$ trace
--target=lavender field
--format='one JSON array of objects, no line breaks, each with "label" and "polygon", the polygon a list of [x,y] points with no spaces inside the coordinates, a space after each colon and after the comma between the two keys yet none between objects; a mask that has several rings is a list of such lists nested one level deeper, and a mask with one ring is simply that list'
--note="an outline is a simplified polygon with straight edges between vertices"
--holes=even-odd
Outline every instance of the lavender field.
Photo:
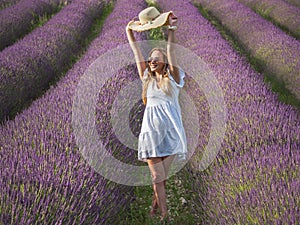
[{"label": "lavender field", "polygon": [[[5,46],[0,53],[0,224],[151,224],[148,220],[125,222],[134,217],[132,207],[138,198],[137,187],[114,182],[98,173],[86,160],[78,144],[72,121],[73,104],[80,81],[89,67],[102,55],[127,43],[125,28],[128,22],[151,2],[159,7],[161,11],[173,11],[178,17],[177,43],[201,58],[214,75],[223,93],[227,113],[226,130],[218,155],[207,168],[201,169],[201,161],[209,140],[212,125],[210,107],[206,94],[196,84],[192,74],[187,73],[184,90],[192,100],[198,113],[200,134],[194,154],[179,175],[182,182],[186,184],[184,192],[191,195],[187,203],[194,221],[185,220],[183,215],[170,212],[172,224],[182,224],[183,220],[187,224],[300,224],[300,176],[299,172],[300,154],[300,92],[300,76],[299,5],[296,0],[264,0],[260,6],[255,0],[160,0],[154,1],[126,0],[12,1],[1,1],[0,21],[1,46]],[[138,165],[136,152],[125,147],[115,134],[111,124],[113,102],[124,86],[138,78],[137,71],[134,65],[129,65],[113,74],[114,79],[109,79],[99,91],[97,96],[95,122],[100,142],[109,149],[109,154],[128,164]],[[57,12],[43,25],[27,33],[22,24],[30,24],[31,18],[22,7],[33,10],[40,4],[40,12],[48,10],[50,1],[53,8],[57,4],[64,4],[63,8]],[[272,90],[272,86],[264,77],[266,73],[275,78],[295,100],[296,104],[289,104],[280,100],[282,94]],[[137,137],[142,117],[143,106],[140,100],[128,115],[131,129]],[[5,20],[13,17],[16,28],[4,33],[10,23]],[[145,40],[148,36],[144,33],[137,33],[137,40]],[[258,14],[259,10],[269,11],[268,18]],[[178,196],[171,196],[178,205],[182,204]],[[230,39],[245,50],[240,52]],[[21,37],[10,43],[10,37]],[[103,66],[110,68],[117,66],[112,64]],[[92,37],[85,48],[87,37]],[[259,61],[259,65],[252,62]]]}]

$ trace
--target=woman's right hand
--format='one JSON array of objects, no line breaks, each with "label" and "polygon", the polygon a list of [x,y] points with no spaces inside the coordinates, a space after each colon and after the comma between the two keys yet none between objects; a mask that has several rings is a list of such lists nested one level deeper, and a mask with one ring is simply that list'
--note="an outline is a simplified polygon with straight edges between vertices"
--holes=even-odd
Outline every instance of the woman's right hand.
[{"label": "woman's right hand", "polygon": [[126,32],[129,43],[134,43],[135,41],[135,39],[133,31],[130,27],[131,24],[134,23],[134,20],[130,20],[132,21],[129,21],[126,27]]},{"label": "woman's right hand", "polygon": [[129,21],[126,27],[126,31],[131,31],[129,30],[133,31],[132,30],[130,27],[131,24],[134,23],[134,20],[130,20],[132,21]]}]

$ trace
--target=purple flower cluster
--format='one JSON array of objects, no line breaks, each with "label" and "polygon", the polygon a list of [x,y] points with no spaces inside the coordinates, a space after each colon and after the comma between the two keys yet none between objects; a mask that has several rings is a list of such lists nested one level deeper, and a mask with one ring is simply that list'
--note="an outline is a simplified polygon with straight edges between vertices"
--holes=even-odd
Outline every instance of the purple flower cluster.
[{"label": "purple flower cluster", "polygon": [[[199,163],[209,137],[210,121],[206,114],[209,109],[203,93],[191,88],[190,83],[187,81],[186,91],[192,96],[199,111],[201,132],[199,140],[199,146],[189,165],[190,171],[195,179],[192,183],[194,191],[198,193],[198,197],[193,200],[195,211],[200,215],[199,219],[201,224],[298,224],[300,220],[299,213],[299,191],[300,181],[299,177],[300,143],[300,114],[296,109],[279,101],[277,96],[264,82],[262,75],[255,71],[243,56],[233,50],[229,43],[223,39],[219,33],[199,12],[195,6],[184,0],[163,0],[158,2],[160,7],[165,11],[173,10],[178,18],[178,29],[176,33],[178,43],[191,50],[201,57],[213,71],[224,93],[228,112],[227,129],[219,154],[207,171],[198,172]],[[223,6],[224,18],[233,14],[226,11],[227,6],[225,2],[213,1],[215,4],[211,8]],[[254,32],[248,36],[255,39],[260,37],[254,37]],[[241,12],[236,11],[242,20]],[[242,28],[251,28],[250,24]]]},{"label": "purple flower cluster", "polygon": [[15,4],[21,0],[1,0],[0,3],[0,10],[8,7],[14,4]]},{"label": "purple flower cluster", "polygon": [[0,40],[1,38],[0,46],[0,50],[10,45],[23,35],[25,35],[30,29],[34,21],[36,16],[41,16],[44,14],[50,14],[54,12],[59,6],[62,0],[46,0],[42,1],[38,0],[23,0],[12,6],[0,11]]},{"label": "purple flower cluster", "polygon": [[215,0],[213,1],[201,0],[194,1],[202,5],[221,21],[222,24],[229,29],[240,42],[244,45],[251,55],[253,57],[260,61],[263,68],[278,79],[284,82],[287,89],[288,89],[294,94],[297,99],[300,99],[300,49],[300,42],[294,38],[285,34],[282,30],[263,18],[241,3],[234,0]]},{"label": "purple flower cluster", "polygon": [[262,14],[267,16],[269,17],[275,22],[288,30],[298,38],[300,38],[300,8],[291,5],[282,0],[262,0],[264,1],[258,0],[239,0],[239,2],[241,2],[246,5],[250,7],[255,11],[261,12]]},{"label": "purple flower cluster", "polygon": [[[118,212],[126,209],[133,197],[133,187],[121,185],[108,181],[98,174],[89,166],[80,153],[76,144],[71,122],[73,98],[80,78],[93,62],[101,55],[109,50],[127,42],[125,31],[125,26],[129,20],[146,6],[138,0],[127,1],[121,0],[115,3],[114,9],[107,19],[98,38],[93,41],[86,53],[67,73],[55,86],[50,88],[42,97],[33,102],[31,106],[11,120],[0,126],[0,223],[7,224],[116,224]],[[61,31],[62,24],[57,20],[57,24],[51,22],[52,26]],[[81,9],[73,7],[74,14],[78,15]],[[85,8],[85,4],[93,1],[82,1],[81,8]],[[111,90],[112,95],[118,90]],[[89,18],[89,12],[84,15]],[[131,72],[128,76],[133,76]]]},{"label": "purple flower cluster", "polygon": [[288,3],[289,3],[298,7],[300,7],[300,2],[297,0],[283,0]]},{"label": "purple flower cluster", "polygon": [[13,45],[6,48],[0,53],[0,103],[1,107],[0,112],[0,121],[6,117],[17,112],[26,104],[40,95],[42,91],[46,89],[50,81],[59,76],[75,56],[79,53],[83,46],[83,41],[87,36],[93,23],[93,19],[100,16],[105,5],[105,1],[91,0],[92,1],[73,0],[71,4],[65,7],[42,27],[38,28]]}]

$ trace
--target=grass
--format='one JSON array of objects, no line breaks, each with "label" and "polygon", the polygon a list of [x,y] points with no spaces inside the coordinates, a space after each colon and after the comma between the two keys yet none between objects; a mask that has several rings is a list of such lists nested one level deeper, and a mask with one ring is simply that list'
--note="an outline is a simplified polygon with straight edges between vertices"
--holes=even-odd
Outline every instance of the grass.
[{"label": "grass", "polygon": [[33,20],[31,22],[31,27],[29,31],[30,32],[37,28],[42,26],[54,16],[65,6],[64,4],[60,4],[55,7],[51,14],[47,13],[47,12],[41,15],[33,14]]},{"label": "grass", "polygon": [[[178,174],[174,176],[167,180],[167,198],[168,210],[170,217],[170,222],[166,224],[179,225],[185,224],[188,225],[193,225],[197,224],[197,215],[192,213],[193,211],[193,198],[195,197],[196,193],[191,192],[190,182],[186,182],[184,178],[184,173],[179,172]],[[150,225],[161,224],[159,216],[152,218],[149,215],[152,198],[153,193],[152,186],[140,186],[135,188],[135,196],[136,198],[130,206],[130,210],[125,217],[120,218],[120,225]]]},{"label": "grass", "polygon": [[30,26],[26,28],[26,29],[23,34],[14,35],[11,37],[12,41],[11,44],[7,45],[6,47],[10,46],[11,45],[17,41],[23,38],[35,29],[42,26],[48,21],[62,9],[65,5],[62,3],[54,7],[51,11],[51,13],[46,12],[41,15],[38,15],[32,12],[32,19],[30,22]]},{"label": "grass", "polygon": [[0,3],[0,10],[2,10],[11,6],[17,3],[14,1],[4,1]]}]

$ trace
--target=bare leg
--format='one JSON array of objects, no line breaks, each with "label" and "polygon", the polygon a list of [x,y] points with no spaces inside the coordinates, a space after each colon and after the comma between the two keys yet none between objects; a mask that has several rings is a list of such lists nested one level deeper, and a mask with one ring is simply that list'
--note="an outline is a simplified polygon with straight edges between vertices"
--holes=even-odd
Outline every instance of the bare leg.
[{"label": "bare leg", "polygon": [[[162,215],[164,215],[167,213],[166,200],[166,193],[164,183],[165,178],[166,180],[164,168],[161,157],[154,157],[156,158],[151,158],[147,160],[149,168],[151,173],[153,185],[153,189],[155,197],[155,198],[152,205],[156,207],[158,206]],[[151,211],[150,214],[151,216]]]},{"label": "bare leg", "polygon": [[[175,155],[169,155],[171,156],[167,156],[163,157],[163,164],[165,172],[165,179],[163,183],[164,183],[164,187],[166,191],[166,183],[169,171],[172,163],[175,157]],[[168,219],[168,217],[167,212],[164,216],[163,214],[161,220]]]},{"label": "bare leg", "polygon": [[[150,214],[151,217],[155,216],[155,215],[157,212],[158,206],[158,204],[154,190],[153,192],[152,202]],[[166,190],[166,180],[162,181],[164,182],[164,186]],[[152,188],[154,189],[154,187]]]},{"label": "bare leg", "polygon": [[166,194],[166,184],[167,174],[169,170],[171,164],[174,158],[174,156],[166,156],[168,157],[158,158],[152,158],[148,160],[148,162],[152,177],[153,181],[153,191],[154,191],[152,199],[152,207],[150,212],[150,216],[154,216],[157,212],[157,208],[159,207],[161,212],[162,218],[163,218],[167,217],[167,213]]},{"label": "bare leg", "polygon": [[161,217],[163,218],[167,217],[167,212],[166,195],[166,190],[163,182],[159,182],[161,183],[156,183],[153,185],[155,194],[156,195],[156,199],[161,213]]},{"label": "bare leg", "polygon": [[[153,190],[152,202],[150,214],[151,217],[155,216],[156,213],[158,208],[158,205],[155,193]],[[153,188],[154,190],[154,187]]]}]

